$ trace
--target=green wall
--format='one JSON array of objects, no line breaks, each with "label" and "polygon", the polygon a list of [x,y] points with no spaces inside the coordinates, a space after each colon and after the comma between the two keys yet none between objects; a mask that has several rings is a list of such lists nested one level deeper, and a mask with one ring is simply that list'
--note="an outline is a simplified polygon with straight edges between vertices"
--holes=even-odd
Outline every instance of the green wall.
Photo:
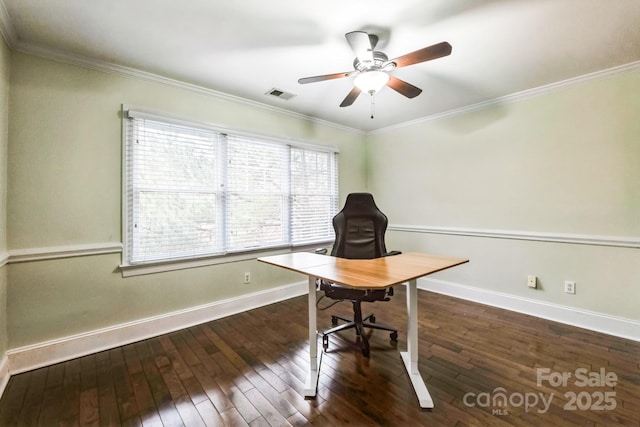
[{"label": "green wall", "polygon": [[[364,135],[223,97],[153,81],[84,68],[13,51],[11,65],[11,123],[9,135],[8,204],[8,245],[10,249],[31,251],[70,245],[87,245],[121,241],[121,104],[135,105],[198,121],[220,125],[249,132],[339,147],[340,186],[343,199],[348,192],[366,189]],[[9,348],[15,348],[175,311],[299,281],[300,277],[251,260],[122,279],[117,267],[121,262],[119,253],[8,264],[8,326]],[[243,271],[252,272],[252,285],[242,285]]]},{"label": "green wall", "polygon": [[[7,256],[7,236],[6,215],[7,209],[7,157],[9,113],[10,57],[10,52],[3,38],[0,36],[0,259],[5,260]],[[0,359],[1,361],[8,348],[7,311],[7,268],[5,264],[0,267]]]},{"label": "green wall", "polygon": [[[368,136],[368,189],[375,193],[380,206],[384,206],[391,223],[405,227],[408,231],[389,232],[392,248],[442,253],[470,258],[470,264],[433,276],[439,280],[630,319],[640,319],[637,303],[640,299],[640,249],[453,235],[457,228],[479,232],[497,230],[513,231],[521,234],[607,236],[640,240],[640,72],[636,71],[575,83],[552,91],[437,120],[425,121]],[[577,294],[568,296],[563,290],[565,279],[577,282]],[[538,275],[540,287],[535,290],[526,287],[527,274]],[[448,234],[425,233],[420,229],[440,227],[448,230]]]},{"label": "green wall", "polygon": [[[371,190],[393,225],[511,230],[521,232],[640,237],[640,121],[636,120],[640,105],[640,73],[634,72],[576,84],[548,93],[443,119],[411,124],[367,136],[225,97],[110,72],[98,71],[9,50],[2,44],[0,82],[4,102],[0,106],[0,249],[34,252],[72,245],[90,245],[121,241],[121,104],[129,104],[250,132],[337,146],[340,150],[340,184],[342,197],[353,191]],[[159,315],[299,281],[303,278],[250,260],[127,278],[118,273],[119,253],[12,263],[0,270],[0,352]],[[631,319],[638,319],[640,262],[638,249],[395,231],[388,232],[389,249],[425,251],[469,257],[472,263],[435,275],[440,280]],[[526,288],[526,275],[535,273],[541,282],[537,291]],[[562,293],[563,280],[577,281],[577,295]],[[243,271],[252,271],[252,285],[242,285]]]}]

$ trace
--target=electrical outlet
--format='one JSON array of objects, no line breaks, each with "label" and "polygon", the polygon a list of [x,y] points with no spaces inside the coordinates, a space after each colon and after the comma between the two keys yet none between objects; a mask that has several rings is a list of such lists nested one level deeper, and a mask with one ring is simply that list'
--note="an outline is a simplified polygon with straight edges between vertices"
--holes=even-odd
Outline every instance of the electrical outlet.
[{"label": "electrical outlet", "polygon": [[537,286],[537,277],[534,275],[528,275],[527,286],[530,288],[536,288]]},{"label": "electrical outlet", "polygon": [[244,284],[249,284],[251,281],[251,276],[250,272],[245,272],[244,275]]},{"label": "electrical outlet", "polygon": [[570,294],[575,294],[576,292],[576,283],[573,281],[566,280],[564,283],[564,292]]}]

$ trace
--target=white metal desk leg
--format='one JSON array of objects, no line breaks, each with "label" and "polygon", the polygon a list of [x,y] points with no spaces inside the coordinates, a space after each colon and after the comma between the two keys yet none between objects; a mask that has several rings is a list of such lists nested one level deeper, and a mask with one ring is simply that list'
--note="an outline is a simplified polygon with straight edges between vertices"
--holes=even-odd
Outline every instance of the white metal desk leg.
[{"label": "white metal desk leg", "polygon": [[312,397],[316,396],[320,365],[322,354],[318,352],[317,337],[316,292],[316,278],[309,275],[309,289],[308,300],[309,322],[309,348],[310,362],[308,374],[304,389],[304,395],[307,397]]},{"label": "white metal desk leg", "polygon": [[407,341],[407,352],[401,352],[402,359],[420,404],[421,408],[433,408],[433,401],[421,376],[418,369],[418,329],[417,314],[418,310],[417,297],[417,280],[413,279],[408,283],[407,292],[407,312],[408,318]]}]

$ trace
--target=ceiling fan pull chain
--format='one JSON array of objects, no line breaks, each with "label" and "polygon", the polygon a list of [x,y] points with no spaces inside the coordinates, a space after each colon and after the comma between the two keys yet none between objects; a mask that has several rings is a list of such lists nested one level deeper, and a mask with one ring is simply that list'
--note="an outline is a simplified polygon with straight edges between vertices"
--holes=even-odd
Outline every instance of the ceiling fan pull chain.
[{"label": "ceiling fan pull chain", "polygon": [[[400,94],[408,98],[413,98],[419,95],[423,90],[389,74],[395,69],[432,60],[450,55],[452,51],[451,45],[444,41],[406,54],[390,60],[384,52],[375,50],[379,36],[362,31],[353,31],[345,34],[348,43],[356,56],[353,62],[354,71],[329,74],[302,78],[298,79],[298,84],[303,84],[349,77],[355,75],[354,86],[341,103],[340,107],[351,106],[362,92],[368,93],[372,95],[386,85]],[[375,103],[372,97],[371,104],[371,119],[374,119]]]},{"label": "ceiling fan pull chain", "polygon": [[375,107],[375,101],[373,93],[371,96],[371,114],[370,118],[373,119],[374,119]]}]

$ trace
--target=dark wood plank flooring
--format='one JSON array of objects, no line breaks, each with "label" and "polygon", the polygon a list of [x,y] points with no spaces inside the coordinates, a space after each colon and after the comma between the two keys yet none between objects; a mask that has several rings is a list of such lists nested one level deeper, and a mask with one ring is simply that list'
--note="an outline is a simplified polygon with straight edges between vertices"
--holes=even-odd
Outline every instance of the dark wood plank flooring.
[{"label": "dark wood plank flooring", "polygon": [[[324,355],[317,398],[308,400],[301,396],[308,354],[306,297],[301,297],[132,344],[11,377],[0,403],[0,426],[277,426],[313,424],[323,426],[460,426],[473,425],[518,426],[579,425],[604,426],[619,425],[640,426],[640,343],[419,290],[420,370],[436,403],[433,410],[420,410],[398,353],[384,331],[371,332],[371,356],[368,360],[349,344],[353,332],[330,338],[329,351]],[[401,336],[396,347],[406,349],[405,291],[400,286],[391,302],[367,305],[367,311],[375,310],[377,322],[397,325]],[[319,325],[330,326],[330,314],[349,315],[351,304],[344,302],[319,313]],[[570,373],[565,385],[559,379]]]}]

